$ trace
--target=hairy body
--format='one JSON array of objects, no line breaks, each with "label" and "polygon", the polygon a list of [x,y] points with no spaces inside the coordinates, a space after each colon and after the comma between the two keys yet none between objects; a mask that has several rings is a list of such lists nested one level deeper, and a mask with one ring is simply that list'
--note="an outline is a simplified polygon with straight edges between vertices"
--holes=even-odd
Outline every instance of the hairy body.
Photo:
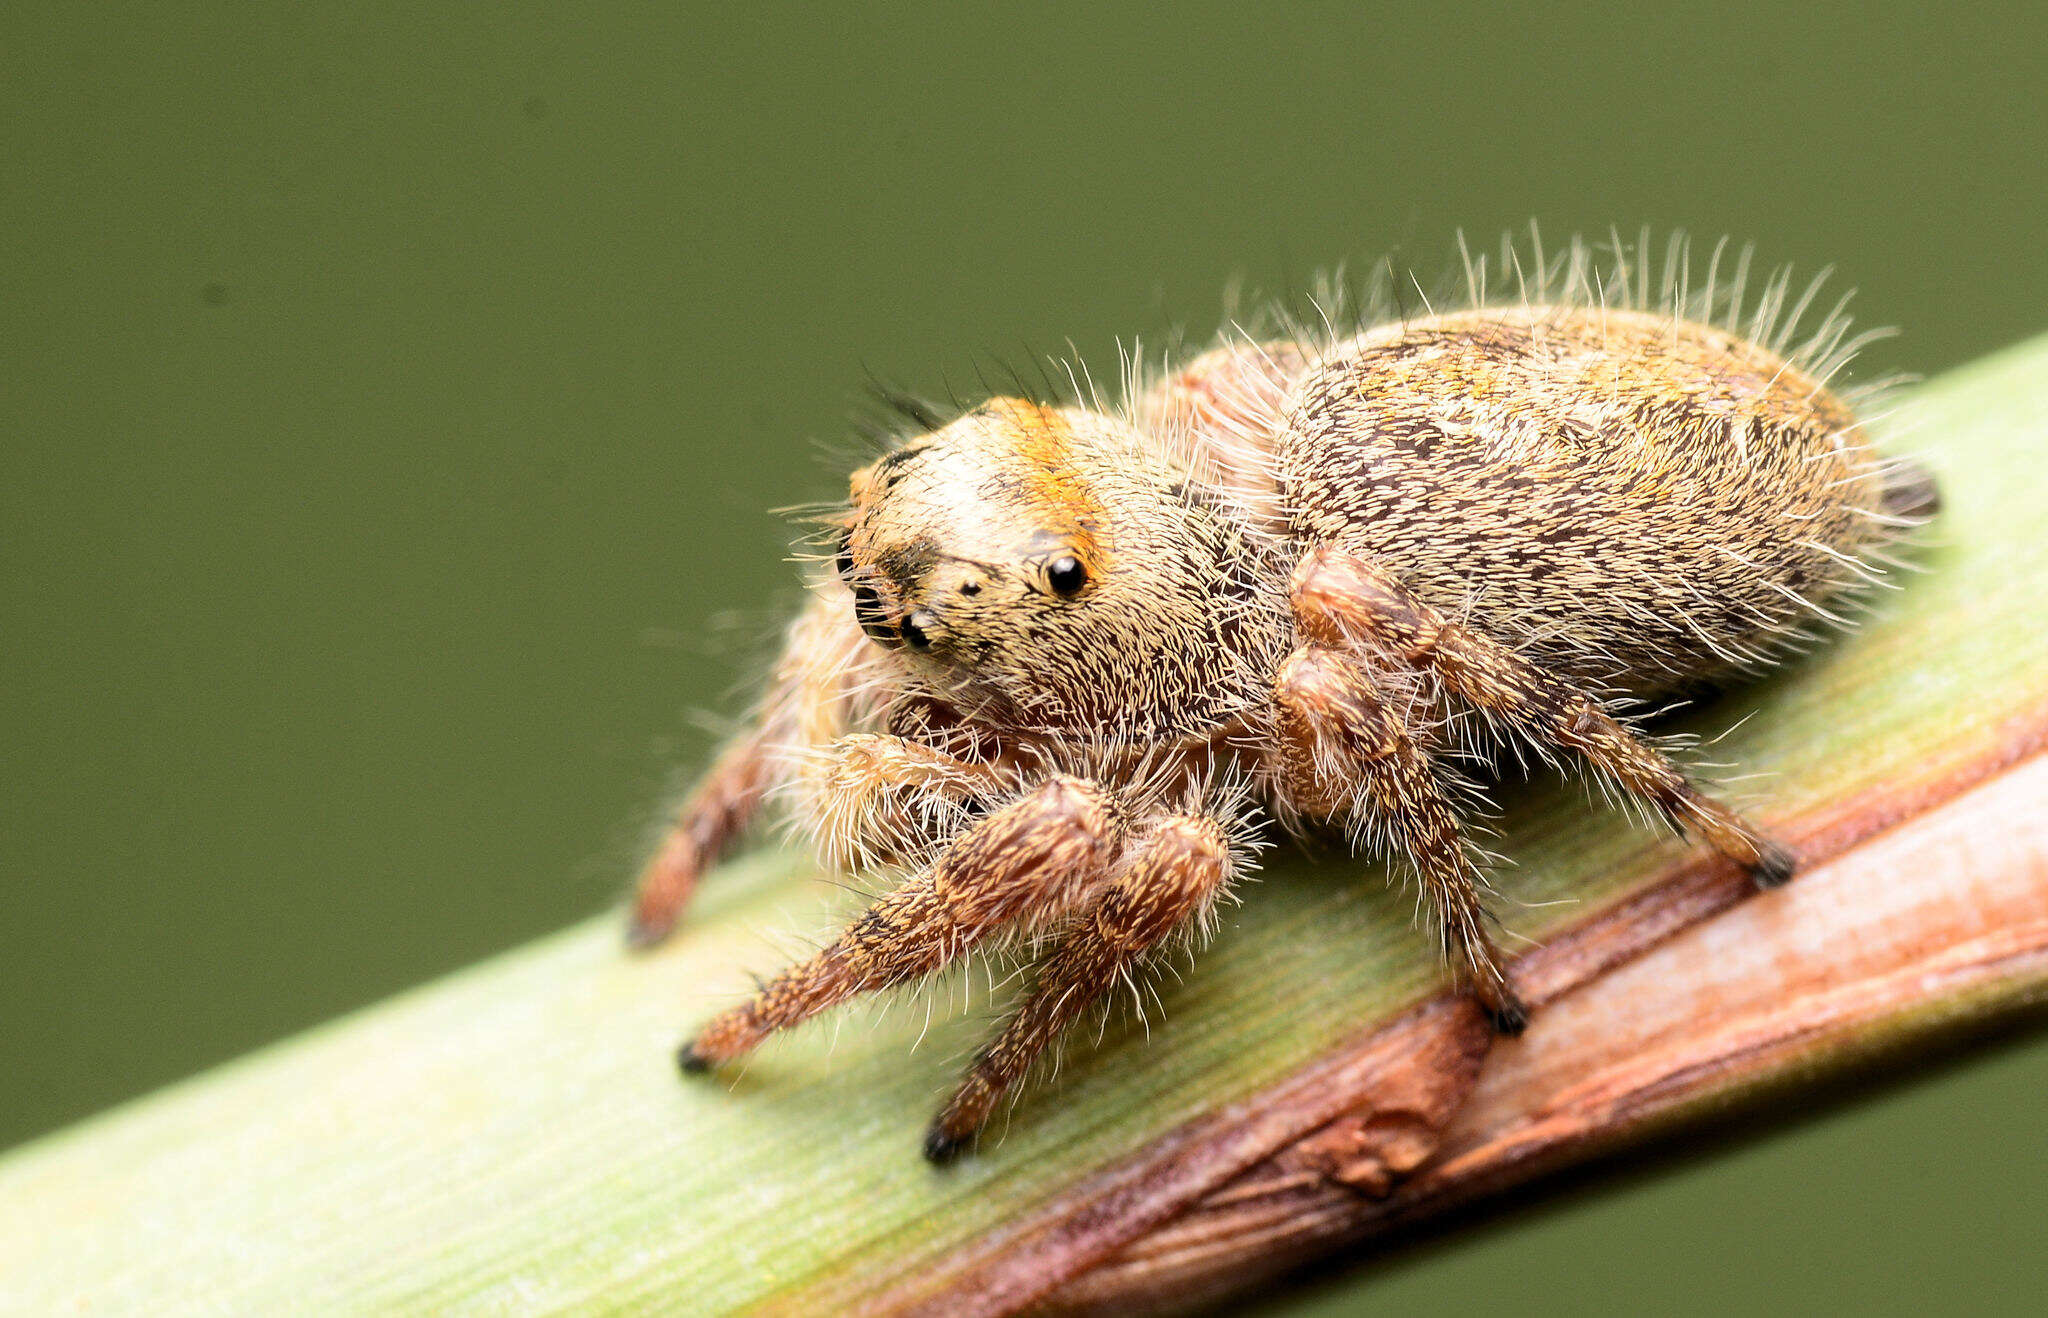
[{"label": "hairy body", "polygon": [[1853,413],[1805,372],[1727,331],[1634,311],[1515,309],[1444,316],[1367,335],[1302,377],[1276,454],[1279,495],[1300,537],[1352,549],[1394,572],[1417,597],[1502,639],[1559,674],[1643,692],[1766,660],[1786,634],[1811,622],[1822,603],[1856,582],[1854,558],[1888,540],[1886,472],[1861,440]]},{"label": "hairy body", "polygon": [[1179,936],[1200,929],[1255,852],[1258,818],[1331,825],[1392,852],[1426,896],[1455,979],[1509,1033],[1527,1019],[1490,931],[1483,874],[1463,833],[1454,757],[1513,744],[1572,755],[1769,885],[1790,876],[1793,860],[1616,717],[1617,704],[1764,666],[1881,576],[1883,548],[1934,511],[1934,487],[1916,467],[1881,460],[1828,378],[1845,354],[1844,325],[1832,317],[1798,346],[1760,309],[1740,333],[1741,293],[1668,291],[1662,310],[1608,308],[1585,295],[1579,248],[1554,300],[1472,309],[1333,334],[1235,338],[1132,394],[1118,413],[997,398],[944,424],[912,407],[920,431],[852,478],[850,508],[834,521],[833,569],[792,631],[757,725],[709,773],[644,878],[633,930],[640,942],[665,934],[692,885],[770,792],[786,787],[834,864],[900,869],[903,880],[831,944],[707,1026],[681,1055],[686,1070],[708,1069],[855,994],[912,982],[1001,939],[1034,936],[1033,987],[932,1128],[929,1155],[956,1153],[1070,1022]]}]

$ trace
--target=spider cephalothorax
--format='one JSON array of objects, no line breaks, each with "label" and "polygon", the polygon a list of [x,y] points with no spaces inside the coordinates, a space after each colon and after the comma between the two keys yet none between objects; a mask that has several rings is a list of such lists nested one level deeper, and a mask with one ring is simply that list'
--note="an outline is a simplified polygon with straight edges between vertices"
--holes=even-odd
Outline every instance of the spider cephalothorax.
[{"label": "spider cephalothorax", "polygon": [[1466,310],[1321,334],[1240,335],[1155,382],[1138,382],[1119,412],[1001,398],[927,426],[854,475],[827,573],[791,632],[758,721],[710,771],[646,875],[635,911],[636,940],[665,934],[693,883],[774,788],[793,794],[830,862],[900,868],[904,878],[834,941],[710,1023],[681,1054],[686,1070],[709,1069],[851,996],[910,983],[1019,933],[1038,934],[1030,990],[930,1132],[931,1156],[956,1153],[1066,1026],[1177,935],[1199,927],[1247,863],[1252,812],[1380,842],[1418,882],[1457,982],[1509,1034],[1527,1020],[1490,931],[1482,870],[1464,835],[1447,757],[1509,742],[1578,760],[1770,886],[1790,876],[1793,859],[1615,716],[1610,704],[1760,667],[1882,575],[1883,549],[1934,511],[1933,485],[1916,466],[1879,458],[1831,378],[1855,349],[1835,315],[1796,341],[1780,278],[1748,309],[1741,280],[1677,278],[1653,306],[1622,253],[1605,277],[1577,245],[1535,274],[1541,297],[1489,306],[1481,264]]},{"label": "spider cephalothorax", "polygon": [[1287,637],[1280,556],[1202,486],[1149,450],[1142,436],[1109,417],[999,398],[886,455],[852,477],[852,512],[836,565],[852,595],[854,616],[868,636],[899,659],[907,681],[926,686],[979,723],[1052,738],[1147,745],[1216,726],[1259,700],[1258,684]]}]

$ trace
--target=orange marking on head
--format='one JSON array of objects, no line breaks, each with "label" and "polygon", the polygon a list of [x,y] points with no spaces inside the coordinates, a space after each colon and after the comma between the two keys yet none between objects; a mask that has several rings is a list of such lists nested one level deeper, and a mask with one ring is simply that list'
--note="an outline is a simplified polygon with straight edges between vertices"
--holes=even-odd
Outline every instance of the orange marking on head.
[{"label": "orange marking on head", "polygon": [[872,496],[875,482],[872,465],[858,469],[851,473],[849,480],[850,503],[857,509],[867,503]]},{"label": "orange marking on head", "polygon": [[1014,433],[1014,451],[1022,465],[1021,479],[1034,511],[1043,519],[1046,529],[1066,538],[1071,549],[1092,569],[1100,569],[1102,552],[1096,533],[1106,519],[1104,507],[1075,464],[1072,445],[1073,433],[1068,419],[1059,411],[1020,399],[998,397],[984,405],[993,423]]}]

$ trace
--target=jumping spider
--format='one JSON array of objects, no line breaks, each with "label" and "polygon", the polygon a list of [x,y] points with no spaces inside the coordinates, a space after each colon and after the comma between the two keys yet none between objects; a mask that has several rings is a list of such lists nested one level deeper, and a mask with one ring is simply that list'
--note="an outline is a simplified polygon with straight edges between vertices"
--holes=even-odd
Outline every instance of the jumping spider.
[{"label": "jumping spider", "polygon": [[849,997],[915,982],[1004,937],[1033,936],[1030,988],[930,1129],[925,1152],[942,1161],[970,1144],[998,1102],[1068,1025],[1176,935],[1199,927],[1248,862],[1251,815],[1261,808],[1289,826],[1330,824],[1399,858],[1421,887],[1455,980],[1507,1035],[1527,1020],[1491,931],[1485,876],[1463,832],[1451,759],[1516,746],[1566,752],[1769,886],[1788,879],[1795,860],[1616,716],[1627,702],[1762,668],[1881,574],[1882,550],[1936,509],[1935,486],[1918,466],[1877,456],[1832,378],[1858,348],[1838,310],[1802,336],[1782,273],[1746,308],[1747,253],[1692,280],[1689,257],[1674,244],[1660,294],[1619,242],[1605,255],[1579,242],[1547,259],[1502,248],[1519,296],[1488,298],[1484,262],[1468,262],[1464,310],[1394,317],[1344,333],[1287,323],[1241,332],[1157,379],[1130,378],[1122,406],[1057,406],[1000,396],[947,421],[906,401],[916,432],[852,477],[850,506],[829,522],[831,563],[790,632],[757,720],[710,769],[646,872],[632,916],[636,943],[665,936],[693,885],[775,790],[791,792],[831,863],[906,875],[834,941],[704,1027],[679,1057],[686,1072],[718,1067]]}]

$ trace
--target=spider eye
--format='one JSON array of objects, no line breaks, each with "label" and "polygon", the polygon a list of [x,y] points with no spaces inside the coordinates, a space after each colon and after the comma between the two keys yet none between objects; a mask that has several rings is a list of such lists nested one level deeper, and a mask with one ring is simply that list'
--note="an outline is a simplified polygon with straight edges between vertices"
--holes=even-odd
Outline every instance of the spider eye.
[{"label": "spider eye", "polygon": [[838,574],[842,580],[851,580],[855,567],[850,548],[851,535],[849,531],[841,537],[835,565]]},{"label": "spider eye", "polygon": [[1053,591],[1064,598],[1071,598],[1078,594],[1087,583],[1088,577],[1087,571],[1077,558],[1071,555],[1062,555],[1051,562],[1046,569],[1047,581]]}]

